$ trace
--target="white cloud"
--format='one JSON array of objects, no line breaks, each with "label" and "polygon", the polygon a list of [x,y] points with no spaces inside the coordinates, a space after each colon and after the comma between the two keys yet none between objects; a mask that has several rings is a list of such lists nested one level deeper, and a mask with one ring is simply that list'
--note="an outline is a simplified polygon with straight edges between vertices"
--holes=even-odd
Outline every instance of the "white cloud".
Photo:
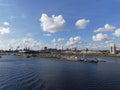
[{"label": "white cloud", "polygon": [[3,22],[3,26],[0,27],[0,35],[2,35],[10,33],[10,28],[8,27],[11,25],[7,22]]},{"label": "white cloud", "polygon": [[79,44],[80,42],[80,36],[76,36],[74,37],[70,37],[66,44],[64,45],[67,47]]},{"label": "white cloud", "polygon": [[33,37],[33,34],[31,33],[27,33],[26,36],[29,37]]},{"label": "white cloud", "polygon": [[117,37],[120,37],[120,27],[118,30],[117,28],[113,34],[114,35]]},{"label": "white cloud", "polygon": [[42,22],[40,24],[44,32],[56,33],[57,32],[63,30],[65,25],[65,21],[62,15],[54,16],[53,14],[52,17],[50,17],[46,14],[42,14],[40,18],[40,22]]},{"label": "white cloud", "polygon": [[76,21],[75,25],[80,29],[82,29],[86,28],[86,27],[90,21],[91,20],[82,19],[78,19],[80,20]]},{"label": "white cloud", "polygon": [[45,36],[53,36],[50,34],[42,34]]},{"label": "white cloud", "polygon": [[52,43],[56,43],[60,42],[64,40],[64,38],[60,38],[56,39],[54,38],[52,41]]},{"label": "white cloud", "polygon": [[58,38],[58,42],[60,42],[64,40],[64,38]]},{"label": "white cloud", "polygon": [[114,42],[114,40],[112,39],[107,39],[109,40],[105,41],[106,44],[110,44]]},{"label": "white cloud", "polygon": [[[19,38],[15,39],[0,39],[0,43],[1,43],[0,45],[0,49],[7,50],[12,49],[13,50],[20,49],[29,48],[33,50],[39,50],[43,48],[44,43],[40,41],[38,41],[32,38]],[[19,48],[18,49],[18,47],[19,47]]]},{"label": "white cloud", "polygon": [[0,28],[0,34],[2,35],[10,33],[10,29],[9,28],[1,27]]},{"label": "white cloud", "polygon": [[107,41],[108,39],[108,35],[106,34],[99,33],[97,34],[92,37],[93,41]]},{"label": "white cloud", "polygon": [[58,49],[61,49],[59,48],[63,49],[62,48],[63,44],[62,46],[62,41],[64,41],[64,38],[60,38],[56,39],[54,38],[52,41],[54,47]]},{"label": "white cloud", "polygon": [[7,22],[5,22],[4,21],[3,26],[8,27],[10,24]]},{"label": "white cloud", "polygon": [[96,29],[96,30],[93,31],[95,32],[103,32],[112,31],[116,29],[116,27],[109,24],[105,24],[104,27]]},{"label": "white cloud", "polygon": [[52,41],[52,43],[56,43],[58,41],[54,38]]},{"label": "white cloud", "polygon": [[32,38],[22,38],[24,39],[20,39],[21,43],[24,48],[27,47],[29,47],[31,49],[36,50],[34,49],[40,50],[38,49],[42,48],[43,43]]},{"label": "white cloud", "polygon": [[120,37],[120,27],[118,30],[117,28],[113,34],[114,36],[119,37]]}]

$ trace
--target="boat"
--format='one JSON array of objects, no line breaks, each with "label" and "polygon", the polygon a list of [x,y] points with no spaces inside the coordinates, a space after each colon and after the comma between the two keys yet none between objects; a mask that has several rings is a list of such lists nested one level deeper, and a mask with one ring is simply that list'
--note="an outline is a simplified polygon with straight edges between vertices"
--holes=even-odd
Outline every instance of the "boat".
[{"label": "boat", "polygon": [[31,58],[31,55],[27,54],[29,55],[26,55],[26,58]]},{"label": "boat", "polygon": [[30,56],[26,56],[26,58],[30,58]]},{"label": "boat", "polygon": [[93,58],[84,60],[86,62],[97,63],[98,63],[98,60],[96,58]]},{"label": "boat", "polygon": [[83,55],[81,59],[80,57],[78,61],[85,62],[98,63],[99,62],[98,58],[86,58],[84,54]]}]

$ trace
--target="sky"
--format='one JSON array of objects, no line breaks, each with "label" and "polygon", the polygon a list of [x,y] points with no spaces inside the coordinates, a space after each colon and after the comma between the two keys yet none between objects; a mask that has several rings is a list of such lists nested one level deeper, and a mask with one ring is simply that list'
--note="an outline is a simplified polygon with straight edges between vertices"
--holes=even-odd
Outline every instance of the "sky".
[{"label": "sky", "polygon": [[0,0],[0,49],[8,50],[9,49],[22,49],[28,47],[31,49],[35,50],[39,50],[46,46],[49,48],[60,48],[58,49],[64,48],[62,49],[71,48],[69,49],[76,48],[82,50],[86,48],[90,49],[91,50],[104,50],[109,49],[109,47],[115,43],[117,47],[117,49],[120,49],[120,9],[119,11],[120,5],[120,0],[68,0],[17,0]]}]

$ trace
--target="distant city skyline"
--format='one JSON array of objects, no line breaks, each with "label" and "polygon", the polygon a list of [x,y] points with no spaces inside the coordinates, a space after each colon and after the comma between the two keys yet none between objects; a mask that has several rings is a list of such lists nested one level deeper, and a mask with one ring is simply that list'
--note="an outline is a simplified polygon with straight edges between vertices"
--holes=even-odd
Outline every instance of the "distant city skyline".
[{"label": "distant city skyline", "polygon": [[0,0],[0,49],[6,50],[11,49],[15,49],[19,47],[19,49],[24,49],[22,48],[28,47],[35,50],[42,49],[46,46],[49,48],[53,48],[57,47],[59,49],[64,48],[64,49],[69,48],[73,48],[82,49],[80,50],[87,48],[91,50],[102,50],[107,49],[109,50],[110,45],[114,43],[116,44],[118,50],[119,48],[120,50],[120,14],[119,10],[120,6],[120,1],[118,0],[72,0],[68,1],[58,0],[26,0]]}]

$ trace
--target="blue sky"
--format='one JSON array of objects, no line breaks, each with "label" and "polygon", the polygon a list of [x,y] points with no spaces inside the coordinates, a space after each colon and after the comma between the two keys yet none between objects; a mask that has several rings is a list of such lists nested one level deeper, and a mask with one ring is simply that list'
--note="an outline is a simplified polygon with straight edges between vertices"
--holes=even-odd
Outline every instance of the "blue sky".
[{"label": "blue sky", "polygon": [[0,0],[0,44],[1,42],[0,49],[18,48],[16,47],[20,46],[20,48],[29,47],[32,49],[41,49],[45,46],[52,48],[56,47],[60,48],[62,47],[67,48],[71,48],[76,47],[79,49],[83,49],[87,48],[92,49],[108,49],[108,47],[115,42],[119,50],[120,46],[120,14],[119,10],[120,6],[120,0],[68,0],[36,0]]}]

